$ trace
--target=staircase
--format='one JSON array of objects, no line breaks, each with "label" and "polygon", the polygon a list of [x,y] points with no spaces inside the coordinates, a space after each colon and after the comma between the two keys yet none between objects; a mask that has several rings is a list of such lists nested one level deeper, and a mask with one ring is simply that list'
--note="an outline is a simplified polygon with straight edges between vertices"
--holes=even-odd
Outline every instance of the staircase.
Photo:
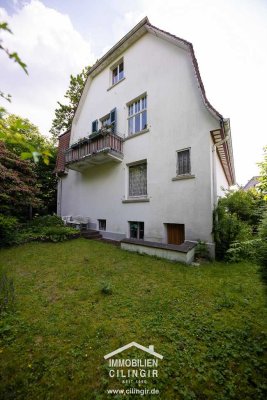
[{"label": "staircase", "polygon": [[86,239],[93,240],[97,240],[102,239],[102,235],[98,232],[100,231],[89,229],[84,229],[84,227],[81,231],[81,236],[85,238]]}]

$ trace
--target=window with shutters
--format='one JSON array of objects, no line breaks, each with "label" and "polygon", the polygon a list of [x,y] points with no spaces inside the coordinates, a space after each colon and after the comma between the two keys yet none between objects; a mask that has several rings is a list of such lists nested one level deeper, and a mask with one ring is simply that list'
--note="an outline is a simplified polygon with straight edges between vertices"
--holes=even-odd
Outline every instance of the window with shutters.
[{"label": "window with shutters", "polygon": [[189,147],[188,149],[184,149],[182,150],[177,152],[177,175],[182,175],[191,174],[190,152],[190,151]]},{"label": "window with shutters", "polygon": [[147,164],[146,162],[142,162],[142,163],[129,166],[129,197],[135,197],[146,196],[147,194]]},{"label": "window with shutters", "polygon": [[146,129],[147,129],[147,95],[143,95],[126,105],[128,105],[128,135],[131,135],[142,131]]}]

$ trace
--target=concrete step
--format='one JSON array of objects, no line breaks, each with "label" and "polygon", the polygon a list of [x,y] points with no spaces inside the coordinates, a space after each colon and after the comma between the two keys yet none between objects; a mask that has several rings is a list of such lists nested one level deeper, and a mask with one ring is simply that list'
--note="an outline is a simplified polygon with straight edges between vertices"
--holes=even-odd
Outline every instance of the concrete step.
[{"label": "concrete step", "polygon": [[88,229],[86,230],[81,231],[82,237],[86,238],[87,239],[92,239],[96,240],[97,239],[101,239],[102,237],[102,235],[98,232],[100,231]]},{"label": "concrete step", "polygon": [[86,239],[91,240],[95,240],[102,239],[102,235],[88,235],[90,236],[86,235],[82,235],[82,237],[84,237]]}]

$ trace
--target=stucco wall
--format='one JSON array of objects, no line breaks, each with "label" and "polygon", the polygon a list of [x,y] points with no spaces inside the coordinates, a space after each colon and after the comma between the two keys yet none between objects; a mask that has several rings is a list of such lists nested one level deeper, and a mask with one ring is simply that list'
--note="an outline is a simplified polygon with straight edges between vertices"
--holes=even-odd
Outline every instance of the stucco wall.
[{"label": "stucco wall", "polygon": [[[61,215],[80,215],[89,216],[93,223],[102,218],[107,220],[107,231],[128,235],[128,221],[145,221],[145,240],[166,241],[165,223],[185,223],[185,236],[187,240],[195,240],[199,239],[211,242],[212,220],[212,192],[210,131],[219,127],[217,122],[206,109],[201,98],[189,53],[166,41],[147,33],[123,54],[125,69],[125,79],[110,90],[110,68],[108,67],[93,79],[79,113],[79,118],[72,127],[71,142],[90,134],[92,121],[101,118],[116,106],[118,123],[117,128],[118,133],[127,135],[127,108],[126,103],[145,92],[147,93],[148,120],[149,132],[124,141],[124,158],[121,164],[112,163],[94,167],[82,173],[69,170],[68,176],[62,178],[62,196]],[[146,203],[122,203],[127,197],[127,182],[128,170],[127,163],[147,159],[148,196],[150,201]],[[195,175],[194,179],[171,181],[176,176],[177,150],[191,147],[191,172]]]}]

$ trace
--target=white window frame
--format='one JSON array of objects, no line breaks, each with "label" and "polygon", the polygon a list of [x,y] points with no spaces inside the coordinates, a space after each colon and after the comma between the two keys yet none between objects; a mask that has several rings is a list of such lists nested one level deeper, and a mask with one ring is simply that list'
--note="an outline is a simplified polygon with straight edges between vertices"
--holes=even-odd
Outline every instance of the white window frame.
[{"label": "white window frame", "polygon": [[[137,134],[146,130],[147,128],[147,94],[146,92],[132,100],[126,104],[128,109],[128,116],[127,120],[128,124],[128,136],[131,136]],[[145,101],[145,107],[141,109],[141,104],[138,111],[134,110],[136,109],[136,105],[138,102],[142,102],[143,98]],[[142,115],[145,111],[146,115],[146,125],[145,127],[141,129],[142,119]],[[139,120],[140,128],[140,129],[136,131],[136,125],[135,127],[136,121],[136,116],[140,116]],[[133,122],[133,132],[131,132],[130,127],[130,120],[134,121]],[[131,111],[130,107],[133,107],[133,112],[134,113],[130,114]]]},{"label": "white window frame", "polygon": [[[177,154],[176,159],[176,175],[179,176],[186,176],[191,175],[191,148],[189,147],[187,148],[181,149],[176,151]],[[179,173],[179,153],[186,152],[184,151],[188,151],[189,157],[189,172],[183,173]]]},{"label": "white window frame", "polygon": [[[111,67],[111,86],[113,86],[120,82],[121,81],[125,78],[125,70],[124,59],[122,58]],[[120,74],[119,69],[121,64],[123,64],[122,76],[120,78]],[[117,80],[114,80],[114,73],[115,69],[117,73]]]},{"label": "white window frame", "polygon": [[105,125],[110,125],[110,114],[111,113],[107,114],[101,118],[100,117],[101,127],[107,126]]}]

